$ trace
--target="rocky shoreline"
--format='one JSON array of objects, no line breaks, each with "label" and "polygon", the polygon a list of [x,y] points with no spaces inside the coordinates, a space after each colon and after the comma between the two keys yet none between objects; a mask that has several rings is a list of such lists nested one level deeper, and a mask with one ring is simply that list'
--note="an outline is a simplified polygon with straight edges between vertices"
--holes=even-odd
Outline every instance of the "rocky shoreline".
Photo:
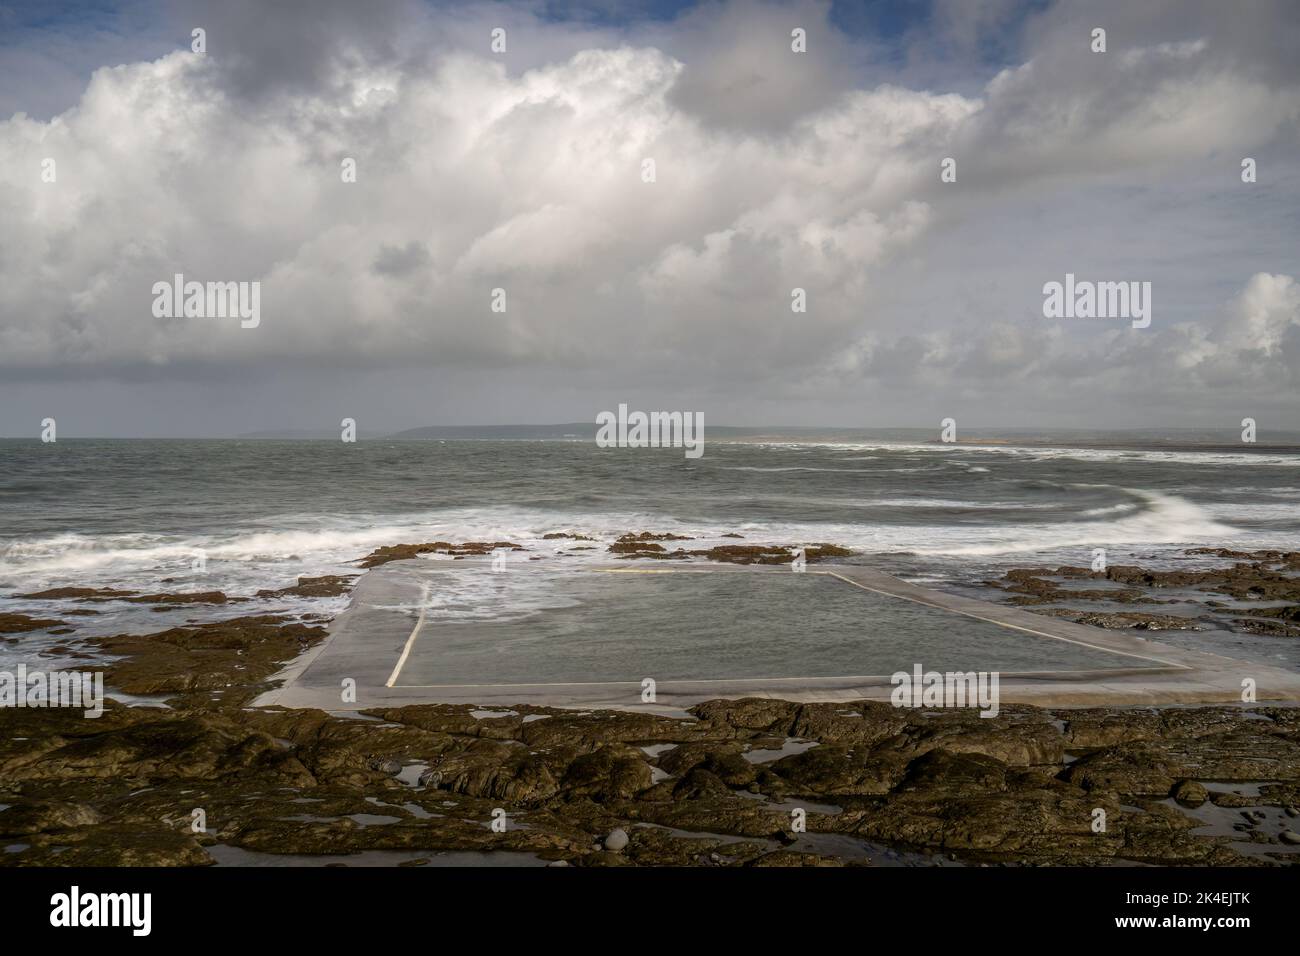
[{"label": "rocky shoreline", "polygon": [[[0,709],[0,865],[209,865],[283,854],[336,863],[367,859],[421,866],[458,853],[523,854],[526,862],[578,865],[1286,865],[1300,858],[1300,708],[1273,706],[1070,710],[1006,704],[993,720],[970,710],[907,710],[876,702],[813,704],[764,699],[712,700],[691,709],[690,718],[524,706],[495,710],[432,704],[345,714],[251,706],[283,666],[325,638],[325,628],[273,614],[173,626],[154,634],[66,640],[65,654],[103,662],[110,696],[152,698],[151,707],[110,702],[97,720],[70,709]],[[1097,599],[1124,604],[1115,619],[1136,627],[1165,587],[1300,602],[1297,554],[1223,555],[1237,563],[1221,571],[1161,572],[1111,567]],[[1008,574],[998,585],[1015,602],[1050,611],[1066,581],[1094,576],[1088,569],[1026,569]],[[382,548],[362,561],[398,560],[416,553],[486,554],[500,543]],[[793,559],[788,546],[744,545],[733,557],[766,563]],[[300,580],[294,593],[327,596],[351,585],[340,578]],[[5,614],[4,627],[13,635],[52,624]],[[667,539],[644,532],[613,543],[642,549]],[[98,595],[67,595],[73,611]]]}]

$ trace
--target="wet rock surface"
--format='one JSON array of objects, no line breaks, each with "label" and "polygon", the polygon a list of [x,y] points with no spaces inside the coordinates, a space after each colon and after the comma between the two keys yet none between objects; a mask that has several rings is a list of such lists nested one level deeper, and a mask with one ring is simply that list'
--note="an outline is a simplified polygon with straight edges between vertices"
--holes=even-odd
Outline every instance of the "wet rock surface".
[{"label": "wet rock surface", "polygon": [[[625,535],[609,546],[608,552],[627,558],[646,558],[672,560],[701,558],[718,563],[775,565],[788,564],[795,560],[797,545],[722,545],[704,549],[687,549],[679,547],[670,551],[656,541],[662,540],[685,540],[672,535],[648,537],[644,534],[640,536]],[[836,545],[823,543],[809,546],[803,549],[805,560],[810,563],[832,558],[852,556],[855,552]]]},{"label": "wet rock surface", "polygon": [[60,587],[16,596],[20,598],[35,600],[72,600],[82,602],[122,601],[131,603],[163,605],[206,604],[224,604],[228,602],[249,600],[241,597],[231,597],[220,591],[190,592],[167,592],[142,594],[135,591],[110,588]]},{"label": "wet rock surface", "polygon": [[64,621],[57,619],[51,619],[35,618],[28,615],[17,613],[0,613],[0,634],[19,633],[62,626]]},{"label": "wet rock surface", "polygon": [[[282,666],[326,637],[324,627],[271,613],[175,627],[153,634],[66,640],[61,652],[102,660],[108,692],[154,698],[166,705],[131,707],[111,701],[97,720],[76,709],[0,709],[0,865],[205,865],[255,854],[289,855],[298,860],[345,861],[357,853],[389,853],[409,866],[446,852],[530,854],[539,861],[582,866],[673,865],[728,866],[1065,864],[1278,865],[1300,860],[1300,711],[1286,707],[1056,710],[1006,705],[993,720],[968,710],[906,710],[868,701],[810,705],[769,699],[713,700],[692,708],[688,717],[514,705],[507,710],[431,704],[349,714],[250,706]],[[1016,603],[1100,626],[1156,630],[1194,624],[1186,617],[1151,610],[1173,591],[1204,591],[1209,610],[1288,637],[1300,617],[1300,565],[1294,552],[1213,552],[1233,565],[1217,570],[1158,572],[1119,566],[1099,575],[1082,568],[1018,569],[997,584]],[[794,546],[742,544],[687,550],[682,536],[644,531],[622,535],[609,550],[628,557],[784,564],[794,560]],[[160,605],[226,603],[221,593],[171,594],[67,587],[33,596],[67,602],[59,618],[92,612],[85,604],[123,600]],[[434,542],[380,548],[359,562],[363,568],[434,552],[454,558],[525,549],[511,542]],[[353,576],[332,574],[257,593],[257,598],[338,596],[352,588]],[[11,644],[64,621],[10,614],[0,618]],[[1051,603],[1106,600],[1127,606],[1117,611],[1064,611]],[[832,544],[806,548],[808,562],[850,555]],[[1245,611],[1218,599],[1297,602]],[[546,539],[593,540],[566,530]],[[497,810],[505,812],[505,830],[490,826]]]},{"label": "wet rock surface", "polygon": [[84,645],[112,658],[104,668],[106,685],[132,695],[183,695],[179,702],[192,706],[217,707],[222,700],[246,701],[272,686],[266,681],[282,664],[326,637],[325,628],[288,621],[283,616],[265,615],[171,628],[151,635],[128,635],[88,639]]},{"label": "wet rock surface", "polygon": [[1075,622],[1108,629],[1130,629],[1156,631],[1179,630],[1198,630],[1199,626],[1192,620],[1182,616],[1139,612],[1091,612],[1053,608],[1040,611],[1046,615],[1066,618]]},{"label": "wet rock surface", "polygon": [[[462,851],[521,852],[578,866],[667,865],[1096,864],[1278,864],[1300,859],[1288,813],[1300,803],[1300,712],[1283,707],[1053,710],[1008,705],[992,720],[972,710],[905,710],[876,701],[806,704],[767,699],[713,700],[692,708],[687,718],[618,711],[570,711],[522,705],[496,711],[432,704],[342,714],[249,706],[280,665],[324,637],[324,630],[266,615],[171,629],[150,636],[97,639],[98,650],[114,655],[105,682],[128,693],[166,695],[167,707],[130,707],[111,701],[97,720],[71,709],[0,709],[0,840],[16,850],[0,855],[3,865],[209,865],[208,847],[339,860],[366,850],[432,854]],[[1244,810],[1263,815],[1220,832],[1195,813]],[[505,812],[504,832],[491,827],[497,809]],[[1095,829],[1096,810],[1105,810],[1105,832]]]},{"label": "wet rock surface", "polygon": [[459,544],[442,541],[419,544],[402,544],[380,547],[359,561],[358,566],[364,569],[376,567],[392,561],[413,559],[423,554],[444,554],[454,557],[485,556],[490,555],[497,550],[522,551],[527,549],[518,544],[504,541],[496,542],[466,542]]},{"label": "wet rock surface", "polygon": [[[1081,602],[1105,602],[1126,605],[1186,604],[1190,601],[1200,606],[1202,619],[1234,631],[1277,637],[1300,637],[1300,552],[1264,551],[1247,552],[1221,548],[1198,548],[1185,551],[1188,556],[1221,558],[1233,562],[1223,567],[1191,570],[1152,570],[1130,565],[1112,565],[1102,572],[1075,566],[1010,569],[1002,579],[986,582],[1007,594],[1006,602],[1048,615],[1068,618],[1077,622],[1107,628],[1133,628],[1141,630],[1197,630],[1196,618],[1141,609],[1106,612],[1047,606],[1055,604],[1076,605]],[[1249,606],[1259,602],[1293,602],[1280,606]],[[1096,582],[1097,587],[1079,587],[1079,582]]]},{"label": "wet rock surface", "polygon": [[[622,534],[606,547],[606,551],[621,558],[675,560],[700,559],[721,563],[775,565],[788,564],[795,560],[799,545],[721,545],[705,548],[666,547],[664,543],[691,541],[690,537],[668,532],[641,531]],[[456,558],[491,555],[496,550],[527,551],[522,545],[507,541],[454,543],[440,541],[420,544],[403,544],[381,547],[359,561],[358,566],[366,570],[392,561],[413,559],[425,554],[441,554]],[[808,563],[853,556],[853,550],[829,543],[816,543],[803,548],[804,557]],[[547,541],[569,540],[579,542],[596,542],[596,538],[569,532],[552,532],[542,536]],[[736,533],[726,533],[724,538],[742,538]]]},{"label": "wet rock surface", "polygon": [[277,589],[264,589],[257,592],[256,596],[260,598],[293,597],[333,597],[348,593],[355,582],[357,576],[325,575],[317,577],[298,577],[295,585]]}]

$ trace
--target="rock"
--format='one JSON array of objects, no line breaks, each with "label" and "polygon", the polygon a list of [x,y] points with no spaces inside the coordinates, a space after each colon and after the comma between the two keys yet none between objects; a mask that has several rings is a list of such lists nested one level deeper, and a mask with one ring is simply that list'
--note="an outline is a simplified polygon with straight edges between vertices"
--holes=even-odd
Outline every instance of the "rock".
[{"label": "rock", "polygon": [[436,771],[428,771],[420,778],[433,781],[435,772],[439,777],[431,786],[457,794],[518,804],[528,804],[552,797],[560,788],[551,769],[542,758],[523,749],[492,740],[473,739],[448,749],[440,758]]},{"label": "rock", "polygon": [[1204,804],[1209,797],[1208,790],[1201,784],[1192,780],[1183,780],[1174,787],[1171,795],[1179,804],[1192,808],[1197,808]]},{"label": "rock", "polygon": [[[754,564],[767,565],[791,563],[794,559],[794,546],[752,545],[721,545],[704,550],[697,550],[689,552],[694,556],[704,557],[712,561],[745,565]],[[852,551],[833,545],[823,544],[804,548],[805,560],[811,563],[821,560],[827,557],[852,555]]]},{"label": "rock", "polygon": [[19,598],[37,600],[110,600],[123,599],[136,595],[137,591],[108,588],[65,587],[58,587],[35,592],[17,595]]},{"label": "rock", "polygon": [[613,744],[583,755],[572,761],[563,777],[562,788],[572,796],[586,796],[599,802],[627,799],[651,786],[653,773],[640,751],[618,744]]},{"label": "rock", "polygon": [[[1211,554],[1237,561],[1229,567],[1191,570],[1149,570],[1135,566],[1113,565],[1103,572],[1077,567],[1011,569],[1000,581],[986,582],[1015,595],[1007,603],[1022,605],[1062,604],[1067,607],[1044,608],[1041,613],[1107,628],[1131,627],[1142,630],[1197,629],[1192,620],[1184,616],[1131,612],[1100,612],[1071,609],[1083,601],[1131,604],[1178,603],[1156,595],[1165,589],[1195,590],[1205,593],[1204,607],[1236,631],[1278,637],[1300,637],[1300,578],[1294,572],[1300,569],[1300,552],[1255,551],[1249,552],[1200,548],[1186,552],[1195,555]],[[1286,606],[1252,609],[1245,617],[1240,610],[1210,596],[1223,594],[1236,600],[1289,601]],[[1091,579],[1108,581],[1123,587],[1080,589],[1063,587],[1061,580]]]},{"label": "rock", "polygon": [[608,552],[618,554],[639,554],[662,553],[666,550],[661,545],[650,542],[626,541],[618,541],[608,546]]},{"label": "rock", "polygon": [[441,784],[443,777],[442,773],[438,770],[434,769],[427,769],[419,775],[417,782],[418,786],[428,788],[437,789]]},{"label": "rock", "polygon": [[1157,797],[1167,796],[1180,780],[1249,781],[1253,780],[1300,781],[1300,735],[1278,733],[1270,720],[1243,720],[1222,708],[1204,708],[1190,711],[1159,713],[1161,733],[1158,737],[1118,743],[1082,756],[1068,767],[1063,776],[1068,781],[1087,790],[1104,790],[1124,794]]},{"label": "rock", "polygon": [[604,841],[604,846],[606,850],[617,852],[621,851],[628,845],[629,839],[627,832],[622,828],[616,828],[608,834]]},{"label": "rock", "polygon": [[298,577],[296,585],[274,590],[258,590],[255,595],[260,598],[297,597],[326,597],[339,596],[349,592],[353,584],[354,576],[325,575],[317,577]]},{"label": "rock", "polygon": [[8,837],[31,835],[42,831],[70,829],[102,823],[103,815],[90,806],[62,801],[52,801],[44,803],[18,804],[0,812],[0,833]]},{"label": "rock", "polygon": [[675,800],[707,800],[712,801],[730,799],[732,795],[731,791],[722,780],[712,773],[700,767],[694,767],[673,788],[672,795]]},{"label": "rock", "polygon": [[732,700],[719,700],[707,701],[688,709],[698,719],[716,727],[719,734],[733,738],[741,735],[736,731],[763,731],[784,736],[800,709],[800,705],[786,701],[764,698],[744,698]]},{"label": "rock", "polygon": [[15,613],[0,613],[0,633],[18,633],[35,630],[58,627],[67,623],[62,620],[33,618],[27,615]]},{"label": "rock", "polygon": [[1128,629],[1156,631],[1179,630],[1200,630],[1199,626],[1191,619],[1174,615],[1165,615],[1148,612],[1114,612],[1110,613],[1090,612],[1080,613],[1068,610],[1052,611],[1053,616],[1068,617],[1077,623],[1109,629]]},{"label": "rock", "polygon": [[122,658],[105,667],[105,684],[131,694],[147,695],[213,692],[233,706],[251,700],[263,687],[262,683],[305,649],[326,637],[325,628],[292,623],[282,616],[265,615],[178,627],[148,635],[124,635],[94,639],[88,642],[107,654]]},{"label": "rock", "polygon": [[393,758],[387,758],[377,757],[371,759],[368,763],[371,769],[389,776],[395,776],[401,773],[403,766],[400,760]]},{"label": "rock", "polygon": [[761,856],[748,865],[761,868],[774,867],[839,867],[844,865],[840,859],[833,857],[821,857],[815,854],[798,852],[786,850],[778,850]]},{"label": "rock", "polygon": [[681,776],[698,766],[714,774],[729,787],[748,787],[756,781],[759,768],[744,759],[739,744],[720,744],[715,741],[684,744],[660,756],[658,763],[659,768],[673,776]]},{"label": "rock", "polygon": [[459,558],[469,556],[487,556],[498,550],[522,551],[526,549],[521,545],[508,541],[488,542],[466,542],[460,545],[442,541],[422,544],[402,544],[378,548],[358,562],[359,567],[367,569],[379,566],[392,561],[411,559],[426,553],[442,553]]},{"label": "rock", "polygon": [[[711,700],[677,716],[512,706],[513,716],[475,719],[472,705],[427,704],[366,710],[364,721],[320,711],[250,706],[281,665],[324,636],[324,630],[273,616],[257,616],[89,641],[85,645],[113,658],[106,683],[134,693],[168,692],[172,709],[124,706],[110,700],[98,720],[61,708],[0,708],[0,806],[0,836],[26,847],[5,860],[20,865],[210,865],[204,846],[217,842],[255,852],[322,855],[397,849],[419,859],[450,851],[520,852],[585,866],[866,864],[868,843],[979,864],[1088,865],[1236,865],[1259,863],[1221,837],[1199,833],[1201,822],[1163,798],[1203,799],[1201,779],[1231,782],[1246,793],[1213,793],[1218,809],[1249,810],[1252,825],[1300,801],[1300,709],[1274,706],[1051,710],[1008,704],[994,720],[966,711],[913,712],[866,700],[814,705],[769,699]],[[788,806],[833,802],[840,811],[808,813],[816,831],[844,836],[833,855],[794,833]],[[801,753],[751,766],[742,754],[779,745],[790,737],[817,744]],[[483,824],[495,806],[525,824],[496,835]],[[388,774],[418,764],[428,765],[414,791]],[[1238,825],[1276,848],[1284,825],[1253,829]],[[198,806],[207,813],[208,833],[192,834],[189,813]],[[1092,833],[1093,809],[1107,810],[1107,834]],[[393,822],[361,826],[356,814],[392,816]],[[668,745],[648,759],[641,747]]]},{"label": "rock", "polygon": [[205,592],[161,593],[137,595],[120,599],[132,603],[142,603],[160,605],[206,604],[222,604],[247,600],[247,598],[229,596],[220,591],[207,591]]},{"label": "rock", "polygon": [[[702,558],[719,563],[775,565],[791,563],[794,559],[795,545],[722,545],[704,549],[678,549],[670,552],[655,542],[689,540],[672,534],[658,535],[645,532],[638,535],[624,535],[608,548],[609,552],[628,558],[651,558],[680,560],[690,558]],[[835,557],[845,557],[854,554],[852,550],[831,544],[821,543],[804,547],[805,560],[811,563]]]},{"label": "rock", "polygon": [[28,599],[47,600],[110,601],[122,601],[133,603],[167,605],[190,604],[223,604],[229,602],[247,600],[246,598],[231,597],[220,591],[141,594],[135,591],[108,588],[60,587],[18,596]]},{"label": "rock", "polygon": [[1262,620],[1252,617],[1239,617],[1230,619],[1232,624],[1239,630],[1258,635],[1281,637],[1293,637],[1300,636],[1300,627],[1288,622],[1268,620]]},{"label": "rock", "polygon": [[899,784],[907,770],[908,759],[901,754],[877,753],[867,748],[836,743],[823,745],[781,759],[771,765],[771,772],[783,780],[785,790],[796,793],[816,794],[820,797],[858,796],[862,797],[886,794]]},{"label": "rock", "polygon": [[1284,830],[1279,834],[1279,838],[1285,843],[1295,845],[1300,843],[1300,835],[1290,830]]}]

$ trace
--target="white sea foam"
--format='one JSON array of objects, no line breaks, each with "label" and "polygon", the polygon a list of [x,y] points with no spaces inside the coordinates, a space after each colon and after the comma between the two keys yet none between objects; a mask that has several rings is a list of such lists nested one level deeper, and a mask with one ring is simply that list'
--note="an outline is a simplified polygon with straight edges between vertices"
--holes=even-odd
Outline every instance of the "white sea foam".
[{"label": "white sea foam", "polygon": [[1063,507],[1061,503],[1045,504],[1028,504],[1023,502],[1005,501],[980,501],[933,498],[912,497],[908,498],[888,498],[867,500],[859,504],[898,508],[961,510],[1012,510],[1016,511],[1059,510]]},{"label": "white sea foam", "polygon": [[1135,510],[1138,506],[1132,503],[1120,503],[1120,504],[1090,509],[1081,512],[1081,515],[1087,517],[1097,517],[1109,514],[1122,514],[1129,513]]},{"label": "white sea foam", "polygon": [[[896,524],[783,520],[700,522],[670,517],[649,510],[594,513],[517,508],[462,508],[408,515],[288,516],[276,530],[268,518],[252,529],[199,535],[129,534],[100,535],[62,534],[13,541],[0,555],[0,588],[6,595],[68,585],[159,591],[222,590],[235,597],[289,585],[298,577],[359,572],[355,561],[382,545],[436,541],[509,540],[529,549],[508,559],[525,561],[533,555],[560,568],[609,558],[606,547],[619,533],[647,530],[690,536],[679,545],[688,549],[742,543],[722,535],[739,531],[748,543],[808,544],[831,541],[870,555],[913,554],[931,566],[972,566],[978,559],[1061,551],[1072,561],[1082,549],[1122,546],[1172,546],[1295,547],[1294,532],[1245,532],[1231,521],[1292,517],[1295,510],[1282,503],[1201,506],[1172,494],[1089,484],[1089,500],[1121,500],[1078,512],[1078,520],[999,522],[960,517],[962,511],[1060,509],[1070,498],[1064,485],[1059,503],[1026,505],[1012,501],[982,502],[916,496],[850,500],[830,497],[765,498],[771,510],[794,515],[820,503],[848,513],[879,506],[912,510],[914,519]],[[554,592],[528,590],[542,575],[464,575],[469,593],[440,595],[439,616],[477,616],[506,602],[519,615],[554,606]],[[112,605],[100,619],[85,618],[83,634],[101,625],[119,630],[156,629],[161,617],[138,605]],[[334,613],[348,598],[329,599],[275,599],[275,609]],[[595,536],[589,551],[571,550],[588,542],[544,540],[543,535],[560,529]],[[200,550],[206,555],[206,573],[194,573],[189,564]],[[944,520],[923,523],[927,508],[949,511]],[[248,613],[256,604],[222,606],[220,614]],[[56,610],[56,604],[25,602],[37,608]]]},{"label": "white sea foam", "polygon": [[[883,451],[897,454],[902,452],[944,455],[997,455],[1036,460],[1071,459],[1105,461],[1133,460],[1161,463],[1273,465],[1300,468],[1300,454],[1279,454],[1183,450],[1080,448],[1051,446],[998,444],[994,445],[927,442],[876,442],[790,441],[762,443],[762,447],[793,449],[822,449],[851,452]],[[842,460],[858,460],[845,456]]]},{"label": "white sea foam", "polygon": [[[833,468],[808,466],[781,466],[771,467],[749,466],[720,466],[718,470],[766,473],[799,472],[840,473],[855,474],[875,474],[879,471],[875,469]],[[901,469],[885,469],[890,471],[903,470]]]},{"label": "white sea foam", "polygon": [[1120,544],[1212,544],[1237,533],[1236,529],[1216,521],[1202,508],[1182,498],[1148,491],[1126,489],[1127,493],[1141,497],[1149,506],[1138,512],[1107,522],[1069,522],[1040,525],[1005,526],[982,529],[984,540],[942,547],[923,546],[911,549],[917,554],[990,555],[1003,553],[1046,551],[1066,547],[1101,547]]},{"label": "white sea foam", "polygon": [[[1007,551],[1028,551],[1074,543],[1205,543],[1235,533],[1202,507],[1175,496],[1134,489],[1112,489],[1143,503],[1122,502],[1081,512],[1081,517],[1117,516],[1117,520],[1006,524],[872,525],[856,522],[763,521],[737,524],[698,524],[647,512],[589,514],[517,509],[460,509],[405,517],[330,519],[336,526],[179,537],[137,534],[93,536],[72,534],[14,541],[0,557],[0,579],[24,581],[49,578],[59,585],[103,578],[129,588],[131,580],[145,574],[156,583],[160,574],[199,581],[188,566],[196,552],[206,553],[210,578],[244,579],[262,588],[292,582],[293,576],[357,570],[351,563],[377,547],[402,542],[485,540],[511,540],[544,557],[581,542],[543,540],[543,534],[563,528],[597,536],[602,544],[627,531],[647,529],[691,536],[688,548],[726,542],[722,535],[738,529],[756,541],[779,543],[831,541],[870,551],[909,551],[920,554],[992,554]],[[958,510],[1033,510],[1061,506],[909,497],[846,501],[826,497],[827,505]],[[567,560],[605,553],[602,546],[591,552],[575,552]]]}]

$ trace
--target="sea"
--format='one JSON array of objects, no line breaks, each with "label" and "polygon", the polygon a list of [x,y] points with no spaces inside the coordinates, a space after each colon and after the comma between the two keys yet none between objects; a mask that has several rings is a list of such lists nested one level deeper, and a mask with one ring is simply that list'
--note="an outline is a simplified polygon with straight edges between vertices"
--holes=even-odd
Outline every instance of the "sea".
[{"label": "sea", "polygon": [[[608,544],[627,532],[671,533],[691,538],[688,548],[740,543],[796,545],[831,543],[855,550],[851,559],[930,587],[993,598],[987,583],[1014,567],[1089,565],[1100,548],[1110,563],[1160,568],[1223,564],[1223,558],[1186,555],[1191,547],[1300,550],[1300,448],[1215,447],[1071,446],[1041,441],[976,444],[885,440],[774,439],[711,440],[698,460],[672,448],[602,448],[583,440],[198,440],[0,439],[0,611],[57,618],[70,604],[21,596],[54,587],[120,588],[144,593],[218,590],[237,598],[291,585],[300,577],[358,573],[357,560],[384,544],[507,540],[523,546],[539,568],[609,560]],[[76,636],[154,631],[182,622],[269,612],[318,620],[335,615],[349,600],[340,598],[279,597],[163,610],[119,601],[83,605],[100,613],[73,619]],[[506,608],[468,594],[453,605],[462,616],[523,615],[548,602],[542,574],[535,593]],[[1241,636],[1234,641],[1271,661],[1294,662],[1293,640]],[[34,640],[60,641],[42,633],[0,647],[0,660],[31,651]],[[595,541],[546,539],[561,532],[585,535]]]}]

